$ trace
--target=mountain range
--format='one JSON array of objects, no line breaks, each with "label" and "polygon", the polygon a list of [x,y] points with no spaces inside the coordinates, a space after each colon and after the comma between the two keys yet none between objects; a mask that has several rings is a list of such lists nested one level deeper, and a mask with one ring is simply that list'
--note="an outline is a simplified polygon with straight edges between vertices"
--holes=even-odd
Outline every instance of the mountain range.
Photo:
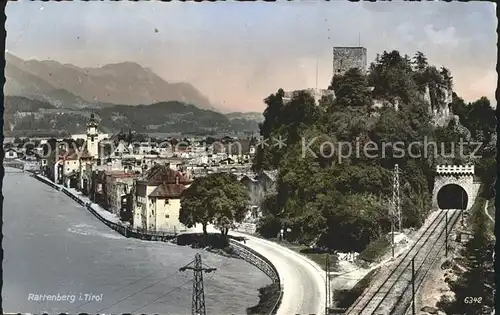
[{"label": "mountain range", "polygon": [[45,101],[59,108],[77,109],[109,107],[115,105],[130,105],[151,104],[160,102],[177,101],[194,105],[202,109],[217,110],[204,95],[191,84],[183,82],[167,82],[152,71],[136,63],[126,62],[105,65],[99,68],[83,68],[70,64],[64,64],[50,60],[24,60],[10,53],[6,53],[6,64],[5,71],[6,83],[4,87],[4,95],[21,96],[31,99]]},{"label": "mountain range", "polygon": [[107,132],[117,132],[124,128],[130,128],[139,132],[150,133],[180,132],[213,133],[221,132],[225,133],[256,132],[259,124],[264,118],[261,113],[230,113],[225,115],[215,108],[205,96],[189,83],[171,83],[162,79],[151,70],[131,62],[126,62],[106,65],[99,68],[83,68],[53,61],[24,60],[6,52],[6,66],[5,71],[6,83],[4,87],[5,98],[4,133],[14,135],[32,134],[77,133],[84,132],[91,111],[98,115],[101,121],[100,127]]}]

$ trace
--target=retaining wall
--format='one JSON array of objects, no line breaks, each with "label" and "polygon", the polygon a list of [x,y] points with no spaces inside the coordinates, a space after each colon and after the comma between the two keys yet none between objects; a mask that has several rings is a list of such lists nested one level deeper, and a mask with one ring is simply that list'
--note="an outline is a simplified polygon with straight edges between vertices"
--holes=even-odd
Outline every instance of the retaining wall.
[{"label": "retaining wall", "polygon": [[106,225],[117,232],[126,237],[131,237],[140,239],[144,240],[157,241],[161,241],[165,242],[174,239],[176,236],[176,234],[159,232],[155,233],[145,233],[141,231],[112,222],[106,219],[100,215],[97,211],[92,208],[91,203],[87,203],[63,187],[55,184],[49,180],[41,176],[34,175],[33,177],[60,191],[61,191],[84,207]]},{"label": "retaining wall", "polygon": [[255,266],[260,270],[266,274],[272,280],[274,284],[277,284],[280,289],[279,296],[276,302],[273,307],[268,314],[275,314],[277,311],[281,303],[283,292],[283,288],[280,282],[280,277],[278,272],[276,268],[266,257],[254,250],[244,245],[240,242],[230,238],[230,243],[235,251],[238,255],[240,257],[249,263]]},{"label": "retaining wall", "polygon": [[[176,234],[163,233],[164,234],[155,234],[143,233],[134,229],[110,221],[105,219],[96,211],[92,208],[90,203],[87,203],[63,187],[52,182],[44,177],[36,175],[33,175],[33,177],[62,192],[78,203],[83,206],[107,226],[126,237],[131,237],[145,240],[164,241],[173,240],[176,236]],[[242,259],[255,266],[262,271],[280,288],[279,297],[269,314],[275,314],[281,302],[283,293],[283,287],[281,286],[279,274],[276,268],[267,258],[256,251],[236,240],[230,238],[230,243],[235,251]]]}]

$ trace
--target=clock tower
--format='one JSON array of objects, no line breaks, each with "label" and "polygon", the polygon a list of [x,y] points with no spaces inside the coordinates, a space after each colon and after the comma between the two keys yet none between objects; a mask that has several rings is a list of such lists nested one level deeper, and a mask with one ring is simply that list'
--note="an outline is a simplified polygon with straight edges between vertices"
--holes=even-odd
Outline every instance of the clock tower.
[{"label": "clock tower", "polygon": [[91,113],[90,119],[88,124],[87,125],[87,136],[86,147],[89,154],[92,158],[98,158],[98,132],[97,127],[98,129],[98,124],[96,119],[94,115],[94,113]]}]

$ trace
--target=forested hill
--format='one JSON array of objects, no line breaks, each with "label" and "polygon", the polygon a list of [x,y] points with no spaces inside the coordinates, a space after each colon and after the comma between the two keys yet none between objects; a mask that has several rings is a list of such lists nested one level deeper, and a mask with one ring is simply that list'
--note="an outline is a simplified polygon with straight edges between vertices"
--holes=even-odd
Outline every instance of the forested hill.
[{"label": "forested hill", "polygon": [[[371,65],[367,74],[353,68],[343,75],[333,77],[329,88],[335,91],[336,98],[323,98],[318,106],[314,106],[314,99],[306,93],[300,93],[287,103],[283,102],[284,91],[280,89],[266,99],[265,119],[260,129],[261,136],[269,139],[283,137],[286,141],[286,146],[259,147],[254,165],[256,169],[279,169],[276,193],[267,196],[263,206],[264,216],[259,229],[264,236],[275,237],[283,226],[292,229],[285,237],[290,241],[314,242],[333,250],[360,251],[391,229],[388,214],[392,191],[392,170],[397,162],[400,170],[400,190],[403,227],[420,227],[430,208],[435,165],[445,163],[475,163],[476,172],[487,186],[486,194],[491,194],[495,171],[495,131],[496,123],[494,112],[486,97],[467,105],[452,91],[453,81],[450,70],[429,65],[424,54],[419,52],[412,58],[395,51],[379,54]],[[477,155],[483,155],[481,159],[459,155],[458,143],[460,139],[485,142]],[[440,149],[436,155],[433,150],[424,150],[423,146],[413,146],[410,156],[408,147],[411,142],[424,143],[424,139],[444,144],[448,156]],[[436,124],[436,115],[444,115],[451,106],[452,111],[444,124]],[[390,147],[382,151],[383,144],[393,144],[402,142],[403,153]],[[457,150],[450,156],[451,142],[457,143]],[[464,154],[469,155],[474,147],[464,147]],[[363,149],[367,145],[378,149]]]},{"label": "forested hill", "polygon": [[162,102],[149,105],[139,105],[134,107],[126,106],[117,106],[100,110],[98,113],[101,117],[101,123],[106,126],[114,130],[125,127],[141,132],[171,132],[192,131],[221,132],[228,131],[232,128],[229,119],[223,114],[209,110],[200,109],[193,105],[187,105],[180,102]]},{"label": "forested hill", "polygon": [[[163,102],[150,105],[139,105],[135,106],[119,105],[93,110],[100,120],[100,129],[110,133],[117,132],[123,129],[131,129],[141,133],[159,133],[184,132],[205,134],[220,133],[255,132],[258,127],[256,122],[243,119],[231,120],[223,114],[210,110],[206,110],[190,105],[175,101]],[[57,108],[48,103],[15,96],[7,96],[5,100],[5,118],[4,131],[7,135],[20,136],[39,133],[48,134],[63,132],[67,133],[84,133],[91,109],[74,110]]]}]

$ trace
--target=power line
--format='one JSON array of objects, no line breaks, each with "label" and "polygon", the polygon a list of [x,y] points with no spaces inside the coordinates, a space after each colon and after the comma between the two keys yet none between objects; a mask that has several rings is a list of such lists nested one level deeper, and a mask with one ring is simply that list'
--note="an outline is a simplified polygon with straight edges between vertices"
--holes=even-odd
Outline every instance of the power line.
[{"label": "power line", "polygon": [[[157,272],[155,271],[137,280],[131,282],[126,285],[120,287],[112,291],[113,292],[117,292],[124,288],[128,287],[151,276],[157,274]],[[76,307],[76,308],[80,308],[80,307],[92,302],[93,301],[87,301],[77,306]]]},{"label": "power line", "polygon": [[[213,274],[207,279],[206,280],[208,283],[215,275],[215,273]],[[166,302],[165,301],[161,301],[160,303],[165,304]],[[187,282],[194,281],[192,279],[189,281]],[[226,265],[228,265],[227,263]]]},{"label": "power line", "polygon": [[111,305],[100,310],[98,312],[108,309],[125,300],[129,299],[129,298],[138,294],[153,286],[170,278],[176,274],[174,274],[170,275],[170,276],[160,280],[142,289],[119,300]]},{"label": "power line", "polygon": [[191,266],[192,263],[180,268],[178,271],[193,270],[194,277],[192,299],[192,315],[206,315],[205,302],[204,295],[203,276],[203,272],[209,273],[218,270],[215,268],[204,268],[201,258],[201,256],[198,252],[195,256],[194,267]]},{"label": "power line", "polygon": [[147,303],[140,307],[132,311],[131,313],[134,313],[155,302],[163,298],[177,290],[182,288],[183,286],[192,281],[194,280],[190,279],[181,285],[173,289],[162,295],[156,299],[152,301]]},{"label": "power line", "polygon": [[114,306],[119,303],[146,290],[147,289],[152,287],[157,284],[166,280],[176,275],[178,273],[176,272],[177,273],[172,273],[172,274],[150,285],[149,285],[142,289],[119,300],[111,305],[102,309],[98,311],[98,313],[104,310],[108,309],[113,306]]}]

